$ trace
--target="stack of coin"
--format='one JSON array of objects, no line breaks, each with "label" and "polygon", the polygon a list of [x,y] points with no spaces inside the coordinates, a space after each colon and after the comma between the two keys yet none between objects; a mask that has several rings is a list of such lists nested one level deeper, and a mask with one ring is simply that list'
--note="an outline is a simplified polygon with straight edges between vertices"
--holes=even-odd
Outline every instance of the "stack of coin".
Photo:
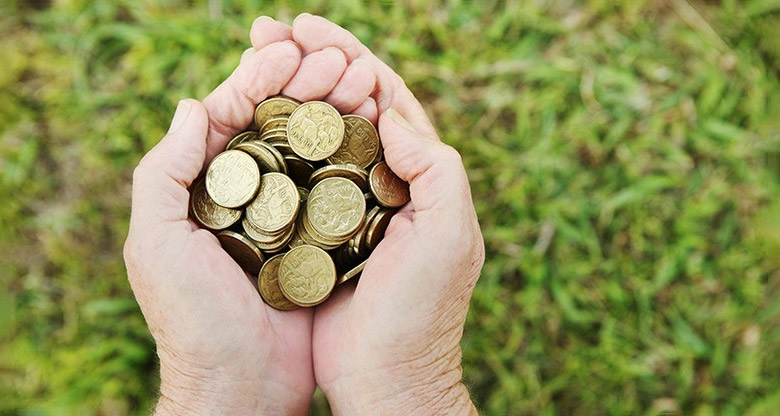
[{"label": "stack of coin", "polygon": [[242,132],[229,141],[225,150],[212,160],[205,174],[190,188],[190,216],[202,226],[215,232],[224,250],[250,275],[264,301],[276,309],[285,310],[314,306],[326,300],[337,285],[360,276],[370,254],[380,242],[394,213],[410,199],[408,185],[395,175],[383,160],[383,152],[376,128],[369,120],[357,115],[342,115],[328,103],[317,101],[301,103],[288,97],[276,96],[263,101],[256,108],[254,126],[258,129]]}]

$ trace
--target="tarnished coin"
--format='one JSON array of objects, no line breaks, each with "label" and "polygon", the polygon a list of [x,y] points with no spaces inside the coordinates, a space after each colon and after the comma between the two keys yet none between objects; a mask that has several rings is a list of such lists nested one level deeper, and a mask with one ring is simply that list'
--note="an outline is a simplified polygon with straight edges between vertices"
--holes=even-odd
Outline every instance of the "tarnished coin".
[{"label": "tarnished coin", "polygon": [[297,305],[307,307],[314,306],[324,301],[330,294],[335,286],[336,276],[335,266],[329,255],[322,249],[309,245],[303,245],[294,248],[284,255],[279,268],[279,285],[284,296]]},{"label": "tarnished coin", "polygon": [[246,217],[256,228],[270,234],[276,233],[292,224],[298,212],[300,204],[300,196],[294,183],[290,178],[280,173],[273,172],[262,175],[262,184],[256,198],[246,207]]},{"label": "tarnished coin", "polygon": [[375,249],[384,236],[387,228],[395,212],[394,210],[382,209],[376,215],[371,218],[371,221],[366,230],[365,237],[365,248],[371,251]]},{"label": "tarnished coin", "polygon": [[319,101],[311,101],[300,105],[291,115],[287,127],[287,136],[290,144],[295,153],[307,160],[316,161],[322,160],[330,156],[339,149],[343,141],[345,126],[341,116],[335,108],[327,103]]},{"label": "tarnished coin", "polygon": [[379,204],[389,208],[398,208],[410,201],[409,185],[393,173],[386,162],[378,162],[371,170],[369,174],[369,184],[371,191]]},{"label": "tarnished coin", "polygon": [[222,247],[236,262],[244,270],[254,277],[258,274],[264,261],[264,257],[262,253],[248,237],[236,232],[228,230],[224,230],[217,233],[216,235]]},{"label": "tarnished coin", "polygon": [[366,170],[351,164],[336,164],[332,165],[327,165],[313,172],[311,175],[308,183],[310,188],[312,187],[322,180],[331,177],[342,177],[352,181],[364,192],[368,190],[368,173]]},{"label": "tarnished coin", "polygon": [[287,299],[281,291],[278,280],[279,274],[279,268],[284,254],[278,254],[269,258],[263,265],[259,273],[258,280],[258,289],[261,296],[266,303],[272,307],[279,310],[292,310],[299,307]]},{"label": "tarnished coin", "polygon": [[193,186],[190,192],[190,212],[193,217],[198,223],[206,228],[213,230],[221,230],[229,227],[238,221],[241,216],[241,210],[222,207],[213,201],[206,191],[205,184],[205,179],[199,179]]},{"label": "tarnished coin", "polygon": [[276,96],[265,100],[258,105],[255,112],[255,123],[259,130],[267,121],[273,117],[285,115],[289,115],[301,104],[297,101],[288,97]]},{"label": "tarnished coin", "polygon": [[226,208],[237,208],[243,206],[253,198],[258,191],[261,181],[260,172],[257,164],[251,156],[239,150],[228,150],[216,156],[208,167],[206,177],[206,190],[214,202]]},{"label": "tarnished coin", "polygon": [[362,168],[366,168],[372,164],[377,155],[380,146],[378,132],[372,123],[364,117],[357,115],[344,115],[343,119],[345,126],[345,133],[343,143],[334,154],[327,158],[327,161],[332,164],[352,164]]},{"label": "tarnished coin", "polygon": [[367,260],[364,260],[356,266],[345,273],[339,276],[336,283],[338,285],[344,283],[349,280],[361,274],[365,267]]},{"label": "tarnished coin", "polygon": [[226,147],[226,150],[230,150],[235,148],[238,144],[246,141],[259,140],[260,136],[257,131],[246,131],[239,134],[229,141]]},{"label": "tarnished coin", "polygon": [[307,200],[306,213],[314,230],[318,233],[333,239],[349,238],[361,225],[364,219],[366,210],[366,201],[360,188],[353,182],[344,178],[334,177],[322,180],[313,187]]}]

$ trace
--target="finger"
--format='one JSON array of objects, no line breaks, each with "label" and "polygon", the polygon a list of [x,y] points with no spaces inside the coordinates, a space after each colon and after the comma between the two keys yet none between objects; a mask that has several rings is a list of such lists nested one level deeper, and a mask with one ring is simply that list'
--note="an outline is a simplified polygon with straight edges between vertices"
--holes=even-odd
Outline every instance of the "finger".
[{"label": "finger", "polygon": [[173,119],[169,131],[161,141],[142,158],[133,175],[131,230],[141,231],[152,229],[163,223],[180,222],[189,230],[190,225],[186,222],[189,195],[187,188],[198,175],[204,162],[209,121],[207,112],[203,104],[195,100],[189,99],[180,102]]},{"label": "finger", "polygon": [[363,103],[350,112],[353,114],[360,115],[367,118],[369,120],[376,126],[378,119],[378,112],[376,103],[372,97],[368,97]]},{"label": "finger", "polygon": [[441,211],[442,215],[461,215],[458,208],[472,206],[467,176],[458,152],[451,147],[420,133],[394,109],[390,109],[379,117],[379,131],[387,163],[394,173],[410,184],[410,193],[416,214],[426,211]]},{"label": "finger", "polygon": [[376,78],[371,68],[365,60],[359,58],[351,63],[344,72],[341,78],[325,100],[339,110],[343,114],[350,113],[367,99],[375,87]]},{"label": "finger", "polygon": [[302,60],[296,73],[282,91],[284,95],[302,101],[319,100],[326,96],[338,82],[342,76],[347,64],[343,53],[337,48],[328,48],[306,55]]},{"label": "finger", "polygon": [[270,44],[287,40],[292,40],[292,30],[291,26],[282,22],[279,22],[268,16],[262,16],[255,19],[250,30],[250,40],[253,48],[259,50]]},{"label": "finger", "polygon": [[246,60],[257,52],[255,49],[250,47],[245,50],[242,54],[240,60],[240,64],[246,61]]},{"label": "finger", "polygon": [[207,146],[206,161],[210,161],[217,153],[223,150],[228,140],[247,127],[252,121],[256,105],[269,96],[278,94],[282,88],[292,78],[301,62],[301,52],[293,41],[285,41],[266,46],[256,53],[247,57],[225,81],[202,101],[209,114],[209,132]]},{"label": "finger", "polygon": [[362,57],[369,63],[376,75],[376,87],[374,96],[380,114],[390,108],[394,108],[418,130],[423,134],[436,137],[433,126],[419,103],[400,77],[388,66],[380,60],[353,35],[348,31],[322,17],[305,13],[298,16],[293,23],[293,38],[299,45],[304,53],[308,53],[330,47],[336,47],[342,50],[350,62]]}]

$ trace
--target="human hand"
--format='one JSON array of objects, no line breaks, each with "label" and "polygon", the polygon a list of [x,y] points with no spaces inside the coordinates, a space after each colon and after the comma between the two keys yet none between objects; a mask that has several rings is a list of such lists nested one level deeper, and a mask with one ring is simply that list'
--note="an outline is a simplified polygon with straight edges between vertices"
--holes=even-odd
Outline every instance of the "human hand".
[{"label": "human hand", "polygon": [[331,299],[316,308],[313,332],[313,356],[316,381],[326,394],[335,413],[349,414],[471,412],[475,410],[461,381],[461,358],[460,343],[469,300],[483,263],[484,248],[464,167],[457,152],[441,142],[421,106],[398,76],[347,31],[320,17],[303,14],[293,24],[293,38],[306,55],[338,47],[351,63],[360,62],[371,68],[376,84],[372,94],[379,117],[378,124],[387,162],[396,174],[410,183],[411,201],[393,218],[382,241],[371,255],[359,282],[351,282],[337,289]]},{"label": "human hand", "polygon": [[[301,414],[306,412],[315,387],[311,354],[312,311],[308,309],[280,312],[264,304],[244,272],[221,248],[215,236],[187,219],[188,188],[207,163],[224,148],[227,141],[251,123],[256,103],[281,92],[302,100],[329,98],[343,111],[354,110],[366,100],[374,84],[373,73],[367,68],[347,64],[344,55],[336,47],[302,57],[299,49],[291,40],[291,27],[266,18],[254,22],[250,37],[261,47],[246,51],[234,73],[201,103],[194,100],[181,101],[168,133],[140,162],[134,173],[131,224],[124,252],[130,283],[157,345],[161,368],[161,395],[157,413],[239,413]],[[340,87],[340,80],[351,80],[352,88]]]}]

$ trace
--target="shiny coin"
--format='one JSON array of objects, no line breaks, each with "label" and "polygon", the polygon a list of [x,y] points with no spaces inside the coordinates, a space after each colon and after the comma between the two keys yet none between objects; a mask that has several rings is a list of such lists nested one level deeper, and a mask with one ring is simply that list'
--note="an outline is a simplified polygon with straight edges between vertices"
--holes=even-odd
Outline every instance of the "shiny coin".
[{"label": "shiny coin", "polygon": [[312,101],[300,105],[291,115],[287,127],[287,136],[291,146],[295,153],[307,160],[316,161],[322,160],[330,156],[339,149],[343,141],[345,126],[339,113],[332,105],[319,101]]},{"label": "shiny coin", "polygon": [[263,265],[259,273],[258,280],[258,289],[261,296],[266,303],[272,307],[279,310],[292,310],[299,307],[287,299],[281,291],[278,280],[279,274],[279,268],[284,254],[277,254],[267,260]]},{"label": "shiny coin", "polygon": [[365,237],[365,248],[372,252],[383,238],[387,228],[395,212],[394,210],[382,209],[374,216],[373,216],[369,225],[366,230]]},{"label": "shiny coin", "polygon": [[409,185],[393,173],[386,162],[380,162],[371,169],[369,176],[369,184],[371,191],[379,204],[389,208],[398,208],[410,201]]},{"label": "shiny coin", "polygon": [[[268,150],[265,146],[261,146],[261,141],[249,141],[247,142],[243,142],[237,145],[235,149],[245,152],[253,157],[259,167],[262,174],[273,172],[283,172],[283,167],[279,165],[279,161],[272,152]],[[275,154],[279,152],[274,149]]]},{"label": "shiny coin", "polygon": [[307,200],[306,213],[314,230],[325,237],[334,239],[349,238],[361,225],[364,219],[366,210],[366,202],[359,187],[349,179],[334,177],[322,180],[313,187]]},{"label": "shiny coin", "polygon": [[217,233],[217,237],[222,247],[236,262],[240,267],[251,275],[256,276],[259,272],[264,261],[264,257],[262,253],[249,238],[239,233],[227,230],[224,230]]},{"label": "shiny coin", "polygon": [[228,150],[216,156],[208,167],[206,177],[206,190],[214,202],[221,206],[228,208],[237,208],[243,206],[253,198],[257,192],[261,182],[260,171],[257,164],[251,156],[239,150]]},{"label": "shiny coin", "polygon": [[268,119],[259,129],[260,133],[264,132],[271,129],[282,127],[286,127],[289,119],[289,115],[283,115],[281,116],[275,116]]},{"label": "shiny coin", "polygon": [[247,236],[251,238],[257,247],[262,251],[268,253],[272,253],[280,251],[289,244],[293,236],[295,229],[294,224],[283,230],[278,234],[267,234],[251,225],[252,224],[245,219],[243,219],[242,224]]},{"label": "shiny coin", "polygon": [[364,192],[368,190],[368,172],[357,166],[349,164],[344,165],[339,164],[335,165],[327,165],[313,172],[310,177],[309,182],[309,187],[311,188],[322,180],[331,177],[340,177],[348,179],[355,183]]},{"label": "shiny coin", "polygon": [[376,157],[380,147],[378,132],[372,123],[364,117],[356,115],[344,115],[343,119],[345,126],[345,133],[343,143],[334,154],[327,158],[327,161],[332,164],[352,164],[362,168],[365,168],[371,165]]},{"label": "shiny coin", "polygon": [[246,217],[256,228],[266,233],[273,234],[278,232],[292,224],[298,212],[300,204],[300,196],[295,185],[289,177],[279,173],[267,173],[262,176],[262,184],[256,198],[246,207]]},{"label": "shiny coin", "polygon": [[336,283],[338,285],[344,283],[349,280],[361,274],[365,267],[367,260],[364,260],[356,266],[345,273],[339,276]]},{"label": "shiny coin", "polygon": [[284,296],[297,305],[307,307],[314,306],[324,301],[330,294],[335,286],[336,276],[335,266],[329,255],[322,249],[308,245],[304,245],[294,248],[284,255],[279,268],[279,285]]},{"label": "shiny coin", "polygon": [[204,179],[200,179],[194,184],[190,193],[190,213],[197,222],[204,227],[213,230],[221,230],[229,227],[238,221],[241,216],[241,210],[222,207],[213,201],[206,191]]},{"label": "shiny coin", "polygon": [[278,96],[267,99],[257,106],[255,113],[255,123],[259,130],[267,121],[274,117],[285,115],[289,115],[301,104],[297,101],[288,97]]},{"label": "shiny coin", "polygon": [[308,198],[308,196],[310,192],[308,189],[300,186],[297,187],[301,198],[301,204],[304,204]]},{"label": "shiny coin", "polygon": [[226,147],[226,150],[230,150],[235,148],[238,144],[246,141],[255,140],[259,140],[260,136],[257,131],[246,131],[239,134],[229,141]]}]

